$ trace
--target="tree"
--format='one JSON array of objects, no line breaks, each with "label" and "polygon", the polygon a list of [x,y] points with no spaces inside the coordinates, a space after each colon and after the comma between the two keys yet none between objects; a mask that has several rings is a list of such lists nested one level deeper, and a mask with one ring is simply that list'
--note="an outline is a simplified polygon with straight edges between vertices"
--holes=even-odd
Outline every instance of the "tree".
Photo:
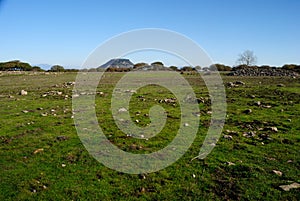
[{"label": "tree", "polygon": [[164,66],[164,64],[162,62],[158,61],[151,63],[151,66]]},{"label": "tree", "polygon": [[30,64],[28,63],[22,62],[18,60],[15,60],[11,61],[0,63],[0,70],[3,71],[28,71],[32,70],[32,68]]},{"label": "tree", "polygon": [[201,71],[202,67],[201,69],[201,66],[198,65],[194,67],[196,71]]},{"label": "tree", "polygon": [[210,66],[209,69],[211,71],[230,71],[233,69],[229,66],[227,66],[223,64],[214,64]]},{"label": "tree", "polygon": [[174,71],[178,71],[178,67],[176,66],[170,66],[169,68],[173,70]]},{"label": "tree", "polygon": [[134,64],[133,68],[135,69],[140,68],[146,66],[148,66],[148,64],[143,62],[139,63]]},{"label": "tree", "polygon": [[32,71],[39,72],[43,72],[45,70],[41,69],[41,67],[37,66],[33,66],[32,69]]},{"label": "tree", "polygon": [[300,73],[300,65],[292,64],[284,64],[286,65],[282,66],[282,69],[295,71],[296,72]]},{"label": "tree", "polygon": [[181,70],[184,71],[193,71],[193,67],[189,66],[184,66],[184,68],[183,66]]},{"label": "tree", "polygon": [[63,66],[57,65],[55,65],[51,67],[50,71],[55,72],[64,72],[65,70]]},{"label": "tree", "polygon": [[239,55],[237,62],[238,64],[242,65],[246,65],[247,67],[255,65],[257,61],[257,57],[254,55],[253,51],[247,50],[245,51]]}]

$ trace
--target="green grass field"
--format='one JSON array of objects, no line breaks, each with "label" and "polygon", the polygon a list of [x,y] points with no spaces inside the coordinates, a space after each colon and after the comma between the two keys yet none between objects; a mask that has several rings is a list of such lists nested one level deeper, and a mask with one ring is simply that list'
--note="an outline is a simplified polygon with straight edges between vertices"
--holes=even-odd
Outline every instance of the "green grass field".
[{"label": "green grass field", "polygon": [[[210,124],[210,104],[208,91],[202,79],[196,75],[184,75],[193,87],[197,97],[204,99],[199,105],[201,112],[197,137],[191,147],[176,163],[158,172],[139,175],[126,174],[109,169],[97,161],[88,153],[78,137],[72,116],[72,89],[77,73],[32,73],[16,75],[3,73],[0,78],[0,200],[300,200],[300,188],[284,191],[278,186],[300,183],[300,79],[285,77],[236,77],[222,76],[224,83],[242,81],[245,85],[226,87],[227,103],[227,116],[222,135],[213,151],[204,160],[192,159],[197,156]],[[174,97],[167,89],[157,86],[149,86],[141,88],[133,96],[130,102],[130,114],[133,121],[137,120],[138,126],[144,126],[151,122],[148,116],[150,107],[157,104],[165,108],[168,117],[166,125],[160,133],[147,141],[128,137],[121,132],[114,122],[110,109],[111,95],[115,85],[122,76],[122,73],[107,73],[96,90],[103,93],[96,95],[96,107],[98,122],[108,139],[122,150],[134,153],[149,153],[162,149],[175,137],[180,121],[180,110],[177,103],[160,103],[159,100]],[[28,91],[28,95],[22,96],[18,94],[22,89]],[[243,112],[248,109],[253,110],[249,115]],[[228,139],[229,134],[232,138]]]}]

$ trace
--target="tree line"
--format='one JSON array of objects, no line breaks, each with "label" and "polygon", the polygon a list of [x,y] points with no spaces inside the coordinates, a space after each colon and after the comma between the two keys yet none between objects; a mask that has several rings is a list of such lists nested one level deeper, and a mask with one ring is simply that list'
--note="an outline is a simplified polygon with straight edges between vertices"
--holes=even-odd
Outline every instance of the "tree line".
[{"label": "tree line", "polygon": [[[41,72],[45,72],[46,70],[45,70],[38,66],[32,66],[28,63],[19,61],[20,60],[15,60],[11,61],[5,62],[0,62],[0,71],[28,71]],[[65,69],[63,66],[59,65],[54,65],[46,72],[75,72],[80,71],[77,69]]]},{"label": "tree line", "polygon": [[[244,53],[240,55],[237,61],[239,64],[233,67],[227,65],[221,64],[213,64],[208,67],[194,66],[196,67],[189,66],[185,66],[180,68],[176,66],[165,67],[163,63],[159,61],[151,63],[150,65],[146,63],[140,63],[134,64],[133,68],[107,68],[109,69],[98,68],[84,69],[80,71],[101,71],[105,70],[109,72],[128,72],[128,71],[141,69],[149,67],[159,67],[156,69],[170,69],[184,73],[184,72],[203,71],[233,71],[246,68],[259,69],[277,69],[281,68],[287,70],[291,70],[300,73],[300,65],[294,64],[286,64],[281,67],[277,67],[265,65],[260,66],[254,65],[256,61],[256,57],[254,56],[253,52],[249,51],[245,51]],[[38,66],[32,66],[28,63],[17,60],[5,62],[0,62],[0,71],[27,71],[42,72],[47,71]],[[78,72],[78,69],[66,69],[60,65],[54,65],[46,72]]]}]

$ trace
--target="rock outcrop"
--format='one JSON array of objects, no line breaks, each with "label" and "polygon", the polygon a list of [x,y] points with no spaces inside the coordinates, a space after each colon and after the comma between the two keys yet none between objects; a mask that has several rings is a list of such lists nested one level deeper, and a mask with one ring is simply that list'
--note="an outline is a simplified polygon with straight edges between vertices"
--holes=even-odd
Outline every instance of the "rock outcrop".
[{"label": "rock outcrop", "polygon": [[293,71],[282,69],[276,69],[272,68],[268,69],[252,68],[244,68],[242,69],[238,69],[227,74],[227,75],[232,76],[288,76],[295,77],[299,76],[299,74]]}]

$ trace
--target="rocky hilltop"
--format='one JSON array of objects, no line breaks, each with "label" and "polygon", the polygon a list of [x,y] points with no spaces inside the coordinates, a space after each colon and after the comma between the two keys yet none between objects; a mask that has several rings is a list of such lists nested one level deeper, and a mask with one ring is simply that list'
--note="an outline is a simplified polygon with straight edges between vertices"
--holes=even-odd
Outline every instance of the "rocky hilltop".
[{"label": "rocky hilltop", "polygon": [[106,63],[100,66],[99,68],[133,68],[134,64],[128,59],[112,59],[110,60]]}]

